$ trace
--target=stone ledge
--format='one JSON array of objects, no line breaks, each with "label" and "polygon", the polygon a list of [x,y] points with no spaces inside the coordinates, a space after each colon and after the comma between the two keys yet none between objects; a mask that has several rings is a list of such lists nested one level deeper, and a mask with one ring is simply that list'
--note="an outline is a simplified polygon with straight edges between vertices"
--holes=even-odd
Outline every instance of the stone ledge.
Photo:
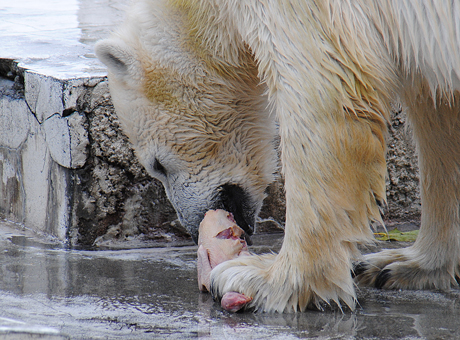
[{"label": "stone ledge", "polygon": [[111,102],[106,77],[98,77],[63,80],[22,69],[9,60],[2,60],[0,67],[6,70],[8,65],[23,73],[15,80],[3,79],[0,100],[0,168],[2,180],[0,184],[0,216],[21,223],[38,232],[53,236],[71,246],[89,246],[110,239],[125,239],[142,234],[144,238],[159,241],[168,241],[188,238],[175,220],[175,213],[167,201],[160,184],[150,178],[137,162],[126,138],[120,130]]},{"label": "stone ledge", "polygon": [[[67,240],[72,198],[69,192],[73,185],[73,177],[69,170],[83,167],[87,161],[88,135],[85,125],[86,117],[76,111],[76,101],[85,91],[101,82],[104,78],[80,79],[62,81],[19,68],[8,60],[4,60],[1,64],[3,69],[7,69],[7,65],[14,66],[10,73],[17,72],[18,68],[24,76],[14,80],[3,79],[0,100],[0,159],[2,174],[0,185],[1,199],[0,212],[4,217],[20,222],[37,231],[52,235],[63,241]],[[18,79],[24,82],[18,85]]]}]

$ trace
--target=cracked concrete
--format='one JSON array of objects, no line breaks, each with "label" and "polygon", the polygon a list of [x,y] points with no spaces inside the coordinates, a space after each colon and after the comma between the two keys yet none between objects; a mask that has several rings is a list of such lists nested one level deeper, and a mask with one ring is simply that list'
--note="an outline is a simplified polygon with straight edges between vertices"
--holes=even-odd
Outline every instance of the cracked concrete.
[{"label": "cracked concrete", "polygon": [[[35,75],[29,78],[30,70],[24,70],[21,79],[25,82],[20,86],[14,81],[4,81],[3,88],[5,92],[11,92],[14,87],[23,89],[24,95],[10,96],[6,95],[0,96],[0,160],[2,173],[0,211],[4,217],[24,223],[40,232],[52,235],[65,243],[70,219],[70,202],[69,189],[72,185],[72,178],[68,170],[83,167],[87,158],[88,135],[84,124],[85,116],[75,113],[63,118],[64,107],[53,107],[52,104],[60,101],[51,99],[62,95],[53,88],[55,82],[45,81],[41,84]],[[88,87],[88,81],[79,80],[80,88]],[[35,86],[24,86],[29,79],[34,79]],[[44,94],[45,92],[51,106],[46,107]],[[70,105],[76,106],[76,98]],[[67,96],[71,101],[72,96]]]},{"label": "cracked concrete", "polygon": [[[22,223],[38,232],[51,235],[71,246],[91,246],[97,238],[97,245],[112,239],[124,239],[141,234],[147,238],[165,241],[181,238],[187,238],[181,228],[174,223],[175,213],[167,201],[159,183],[152,181],[137,162],[126,138],[120,130],[111,103],[106,79],[99,77],[65,80],[44,76],[41,83],[37,74],[24,70],[23,96],[12,97],[7,95],[0,97],[1,118],[0,135],[0,160],[2,172],[0,211],[3,217]],[[5,87],[19,86],[13,81],[4,81],[4,93],[10,92]],[[30,80],[34,83],[29,87],[26,83]]]},{"label": "cracked concrete", "polygon": [[126,139],[120,131],[110,101],[104,67],[95,57],[92,46],[94,42],[108,35],[111,29],[121,21],[127,5],[125,1],[108,1],[71,0],[65,2],[50,0],[40,4],[25,0],[19,0],[4,6],[0,15],[0,110],[0,216],[23,224],[39,233],[53,236],[70,246],[91,246],[96,239],[103,243],[112,238],[123,240],[140,234],[149,239],[170,241],[181,237],[187,238],[175,222],[175,214],[165,197],[160,184],[151,180],[136,161]]}]

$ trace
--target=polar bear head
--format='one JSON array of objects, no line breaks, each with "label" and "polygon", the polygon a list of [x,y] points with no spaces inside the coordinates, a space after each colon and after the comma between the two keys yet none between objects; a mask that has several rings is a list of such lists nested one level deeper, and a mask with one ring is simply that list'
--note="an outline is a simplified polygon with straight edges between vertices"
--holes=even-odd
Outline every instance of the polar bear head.
[{"label": "polar bear head", "polygon": [[182,22],[187,19],[171,9],[142,3],[132,10],[125,23],[112,37],[96,44],[97,57],[107,66],[111,95],[118,116],[125,134],[129,137],[138,158],[149,174],[163,183],[167,195],[177,212],[181,222],[196,241],[200,222],[207,210],[220,208],[232,212],[238,224],[250,235],[253,230],[256,217],[261,207],[266,187],[273,179],[276,163],[276,154],[274,146],[275,129],[273,120],[268,111],[264,86],[260,84],[255,63],[251,54],[244,46],[235,48],[233,61],[225,61],[212,55],[219,52],[206,50]]}]

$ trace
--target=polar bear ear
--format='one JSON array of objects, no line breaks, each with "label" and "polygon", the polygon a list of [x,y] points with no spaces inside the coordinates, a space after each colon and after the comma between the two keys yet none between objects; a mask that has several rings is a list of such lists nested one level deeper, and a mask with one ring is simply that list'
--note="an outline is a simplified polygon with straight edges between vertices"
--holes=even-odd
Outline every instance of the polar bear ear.
[{"label": "polar bear ear", "polygon": [[132,67],[137,63],[134,52],[127,44],[120,39],[110,38],[105,40],[99,41],[95,46],[95,52],[99,60],[107,66],[110,72],[114,74],[117,77],[124,78],[129,75],[130,71],[132,71]]}]

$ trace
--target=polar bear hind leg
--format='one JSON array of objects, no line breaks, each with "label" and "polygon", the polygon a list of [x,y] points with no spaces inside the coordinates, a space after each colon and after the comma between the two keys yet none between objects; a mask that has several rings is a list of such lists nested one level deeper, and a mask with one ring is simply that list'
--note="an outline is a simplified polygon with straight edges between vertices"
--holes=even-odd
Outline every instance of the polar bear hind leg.
[{"label": "polar bear hind leg", "polygon": [[365,256],[365,262],[360,264],[356,274],[358,282],[382,288],[399,289],[449,289],[456,285],[459,276],[460,252],[460,136],[460,95],[457,91],[450,95],[443,94],[438,91],[438,97],[433,100],[427,83],[421,80],[411,80],[406,87],[405,95],[410,123],[413,131],[417,147],[419,161],[421,185],[422,217],[419,235],[414,245],[404,249],[388,250]]}]

